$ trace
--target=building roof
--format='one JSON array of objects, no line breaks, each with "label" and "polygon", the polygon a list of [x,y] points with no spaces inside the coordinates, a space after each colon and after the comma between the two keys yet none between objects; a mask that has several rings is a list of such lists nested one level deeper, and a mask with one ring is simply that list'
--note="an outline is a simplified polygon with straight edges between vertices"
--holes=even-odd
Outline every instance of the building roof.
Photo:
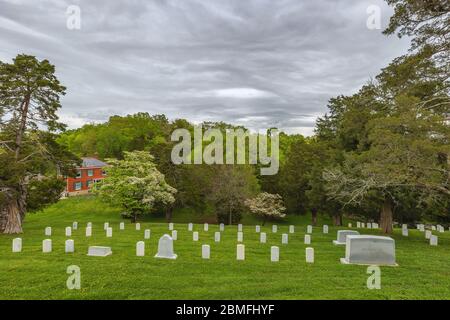
[{"label": "building roof", "polygon": [[95,158],[87,157],[83,157],[82,160],[83,160],[82,165],[82,167],[102,167],[107,166],[107,163],[106,163]]}]

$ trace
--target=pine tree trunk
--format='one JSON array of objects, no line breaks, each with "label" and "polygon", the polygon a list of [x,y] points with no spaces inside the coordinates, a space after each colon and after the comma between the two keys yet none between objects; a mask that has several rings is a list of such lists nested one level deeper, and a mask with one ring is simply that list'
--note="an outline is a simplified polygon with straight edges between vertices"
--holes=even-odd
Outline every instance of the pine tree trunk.
[{"label": "pine tree trunk", "polygon": [[168,209],[167,207],[166,214],[166,218],[167,222],[172,222],[173,213],[173,209],[174,208],[170,207]]},{"label": "pine tree trunk", "polygon": [[22,215],[20,210],[20,206],[17,200],[16,199],[12,199],[5,205],[4,209],[4,213],[6,218],[6,222],[4,228],[3,233],[8,234],[15,234],[22,233]]},{"label": "pine tree trunk", "polygon": [[334,227],[335,226],[342,226],[342,218],[341,214],[337,214],[333,216]]},{"label": "pine tree trunk", "polygon": [[380,223],[381,229],[384,233],[388,234],[392,234],[393,228],[392,230],[393,216],[393,211],[392,213],[393,205],[392,201],[390,198],[386,198],[383,204],[380,215]]}]

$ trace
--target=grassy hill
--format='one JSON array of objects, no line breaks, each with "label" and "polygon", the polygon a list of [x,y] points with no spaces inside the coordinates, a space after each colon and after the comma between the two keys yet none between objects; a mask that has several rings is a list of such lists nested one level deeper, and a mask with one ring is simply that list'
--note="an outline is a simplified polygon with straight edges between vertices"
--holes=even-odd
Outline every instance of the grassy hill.
[{"label": "grassy hill", "polygon": [[[330,234],[322,234],[322,227],[314,227],[311,246],[315,249],[315,264],[306,264],[303,239],[310,217],[298,216],[288,217],[283,223],[279,222],[279,232],[273,235],[270,223],[261,229],[269,236],[266,244],[260,244],[254,226],[257,222],[254,217],[244,217],[244,243],[246,247],[246,261],[235,261],[237,226],[226,226],[220,243],[214,243],[214,232],[219,230],[217,225],[210,225],[209,232],[204,232],[202,225],[196,224],[193,229],[200,232],[200,241],[193,243],[191,233],[187,229],[186,222],[200,223],[209,216],[193,216],[190,210],[182,210],[174,214],[175,228],[178,232],[178,240],[173,244],[179,259],[172,261],[155,259],[159,236],[169,232],[163,217],[151,216],[141,222],[141,230],[137,231],[127,219],[125,231],[119,231],[120,209],[105,205],[92,197],[83,197],[63,200],[42,212],[28,215],[24,227],[22,253],[11,253],[11,242],[16,236],[0,235],[0,299],[450,299],[450,231],[439,235],[439,247],[430,247],[423,234],[415,230],[410,230],[410,237],[404,238],[399,230],[395,230],[396,249],[398,267],[382,267],[381,290],[370,290],[366,288],[367,266],[341,265],[338,258],[343,257],[345,248],[331,245],[338,229],[330,226]],[[66,289],[67,269],[71,265],[78,265],[81,269],[81,290],[70,290]],[[72,254],[64,254],[65,226],[71,226],[73,221],[78,221],[79,227],[73,234],[76,252]],[[90,257],[86,256],[88,245],[112,246],[113,255],[105,258]],[[40,252],[46,226],[53,227],[53,252],[46,254]],[[146,257],[135,257],[135,246],[137,241],[144,240],[144,229],[151,229],[151,239],[146,241]],[[281,233],[287,233],[289,223],[296,225],[296,233],[289,236],[289,245],[281,245]],[[280,263],[270,263],[270,248],[273,244],[280,247]],[[201,259],[201,244],[209,244],[211,248],[211,260]],[[113,238],[106,238],[103,228],[103,222],[109,222],[113,229]],[[93,237],[85,238],[85,227],[88,221],[93,223]],[[377,230],[359,230],[363,234],[379,234]],[[331,222],[325,217],[319,217],[319,224]]]}]

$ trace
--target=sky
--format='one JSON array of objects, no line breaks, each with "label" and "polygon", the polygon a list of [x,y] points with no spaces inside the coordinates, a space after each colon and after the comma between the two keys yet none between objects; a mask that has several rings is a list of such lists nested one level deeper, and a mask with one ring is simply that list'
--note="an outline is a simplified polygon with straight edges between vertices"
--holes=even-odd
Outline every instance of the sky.
[{"label": "sky", "polygon": [[[153,114],[164,114],[170,119],[184,118],[194,123],[205,121],[222,121],[258,130],[276,127],[288,133],[313,134],[316,119],[327,111],[327,101],[336,95],[351,95],[376,75],[396,57],[406,53],[409,46],[409,40],[383,35],[382,31],[387,25],[393,10],[381,0],[96,0],[0,0],[0,61],[9,62],[19,53],[31,54],[41,59],[47,59],[56,66],[57,76],[68,92],[62,99],[62,108],[59,112],[60,119],[74,129],[87,123],[107,121],[110,116],[146,112]],[[380,8],[381,29],[367,28],[368,19],[373,22],[373,6]],[[77,12],[72,6],[79,8],[80,25],[77,29]]]}]

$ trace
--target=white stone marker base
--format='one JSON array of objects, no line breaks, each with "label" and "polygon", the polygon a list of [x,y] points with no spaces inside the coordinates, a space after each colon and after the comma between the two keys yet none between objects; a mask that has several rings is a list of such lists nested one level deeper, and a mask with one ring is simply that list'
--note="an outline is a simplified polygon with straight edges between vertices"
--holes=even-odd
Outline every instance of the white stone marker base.
[{"label": "white stone marker base", "polygon": [[193,232],[193,241],[198,241],[199,239],[199,233],[197,232]]},{"label": "white stone marker base", "polygon": [[306,255],[306,262],[309,263],[314,263],[314,248],[308,247],[305,249]]},{"label": "white stone marker base", "polygon": [[346,241],[345,258],[341,258],[341,263],[346,264],[376,265],[396,266],[395,255],[395,240],[389,237],[366,235],[347,235]]},{"label": "white stone marker base", "polygon": [[219,225],[219,229],[221,233],[222,231],[223,233],[225,225],[222,223]]},{"label": "white stone marker base", "polygon": [[238,224],[238,232],[242,232],[243,227],[242,224]]},{"label": "white stone marker base", "polygon": [[124,230],[125,229],[125,225],[124,222],[121,222],[119,225],[119,230]]},{"label": "white stone marker base", "polygon": [[209,229],[209,224],[208,223],[204,223],[204,231],[208,231]]},{"label": "white stone marker base", "polygon": [[289,228],[289,233],[293,234],[295,232],[295,228],[294,225],[290,225]]},{"label": "white stone marker base", "polygon": [[137,231],[141,230],[141,226],[140,223],[136,223],[135,228]]},{"label": "white stone marker base", "polygon": [[307,233],[304,237],[304,244],[311,244],[311,236],[308,234]]},{"label": "white stone marker base", "polygon": [[73,253],[75,249],[74,244],[74,240],[70,239],[65,241],[65,253]]},{"label": "white stone marker base", "polygon": [[66,227],[65,231],[65,235],[68,237],[72,236],[72,228],[70,227]]},{"label": "white stone marker base", "polygon": [[313,226],[309,225],[307,227],[307,232],[308,234],[312,234],[312,227]]},{"label": "white stone marker base", "polygon": [[260,229],[260,225],[256,225],[255,227],[255,231],[256,233],[260,233],[261,227]]},{"label": "white stone marker base", "polygon": [[113,231],[111,227],[108,227],[106,231],[106,237],[110,238],[112,237],[112,233]]},{"label": "white stone marker base", "polygon": [[260,234],[260,243],[266,243],[266,237],[267,239],[266,234],[267,233],[262,232]]},{"label": "white stone marker base", "polygon": [[72,228],[73,230],[77,230],[78,228],[78,222],[73,222]]},{"label": "white stone marker base", "polygon": [[272,233],[277,233],[278,229],[277,225],[273,225],[272,228]]},{"label": "white stone marker base", "polygon": [[51,236],[52,234],[52,228],[50,227],[46,227],[45,230],[45,236]]},{"label": "white stone marker base", "polygon": [[288,234],[282,234],[282,244],[288,244]]},{"label": "white stone marker base", "polygon": [[215,232],[215,242],[220,242],[221,238],[221,233],[219,232]]},{"label": "white stone marker base", "polygon": [[237,247],[237,252],[236,259],[239,260],[245,260],[245,245],[241,244],[238,244]]},{"label": "white stone marker base", "polygon": [[177,240],[177,230],[172,230],[172,238],[174,241]]},{"label": "white stone marker base", "polygon": [[12,242],[12,252],[14,253],[18,253],[22,251],[22,239],[20,238],[14,238]]},{"label": "white stone marker base", "polygon": [[44,253],[48,253],[52,252],[52,240],[50,239],[45,239],[44,241],[43,239],[42,246],[42,252]]},{"label": "white stone marker base", "polygon": [[165,234],[159,239],[158,248],[158,252],[155,256],[155,259],[156,258],[173,259],[171,260],[177,259],[177,255],[174,253],[173,244],[173,240],[169,235]]},{"label": "white stone marker base", "polygon": [[190,223],[188,225],[188,231],[193,231],[193,225],[194,224]]},{"label": "white stone marker base", "polygon": [[145,256],[145,245],[144,241],[140,241],[136,243],[136,256]]},{"label": "white stone marker base", "polygon": [[278,262],[279,260],[279,247],[275,246],[272,246],[271,249],[271,262]]},{"label": "white stone marker base", "polygon": [[92,227],[86,227],[86,231],[85,233],[86,237],[91,237],[92,235]]},{"label": "white stone marker base", "polygon": [[111,255],[112,255],[112,251],[110,247],[94,246],[90,246],[88,249],[88,256],[105,257]]},{"label": "white stone marker base", "polygon": [[324,234],[328,234],[329,233],[329,229],[328,225],[323,225],[323,232]]},{"label": "white stone marker base", "polygon": [[144,232],[144,239],[148,240],[149,238],[150,240],[151,235],[151,231],[150,229],[146,229]]},{"label": "white stone marker base", "polygon": [[210,246],[208,245],[202,245],[202,258],[205,259],[210,259]]},{"label": "white stone marker base", "polygon": [[170,231],[174,230],[174,224],[173,223],[169,223],[168,228],[169,228],[169,232]]},{"label": "white stone marker base", "polygon": [[243,232],[238,232],[237,235],[237,241],[239,242],[243,242]]}]

